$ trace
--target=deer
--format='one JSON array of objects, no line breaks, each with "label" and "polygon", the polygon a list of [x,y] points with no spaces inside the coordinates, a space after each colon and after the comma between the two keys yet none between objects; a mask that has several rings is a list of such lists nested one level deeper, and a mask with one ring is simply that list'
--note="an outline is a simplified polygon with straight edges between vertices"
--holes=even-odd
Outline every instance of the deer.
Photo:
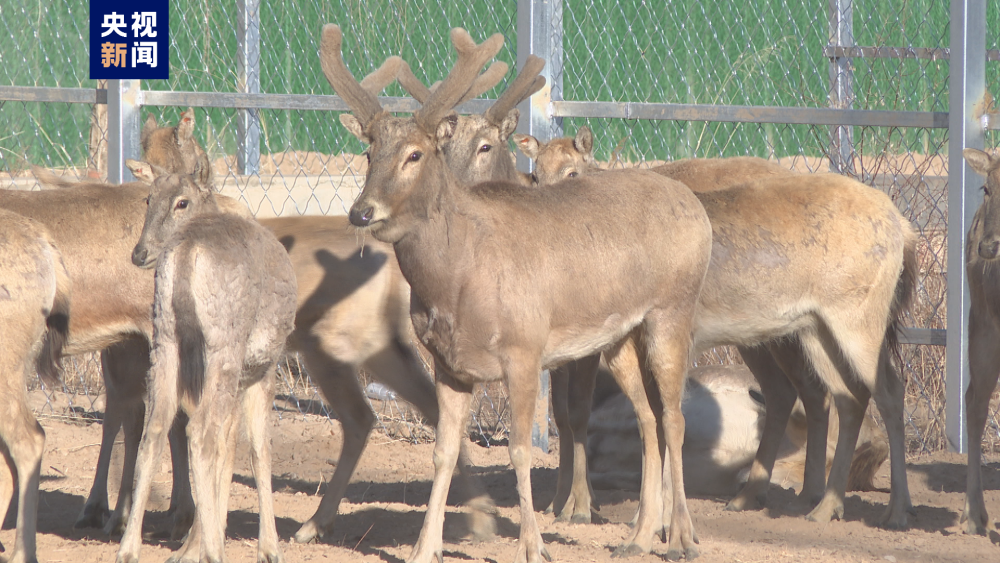
[{"label": "deer", "polygon": [[269,440],[267,426],[273,400],[277,364],[293,329],[297,289],[290,257],[274,234],[253,220],[224,210],[217,202],[211,189],[191,176],[164,175],[151,186],[144,226],[130,259],[138,268],[155,269],[149,400],[150,406],[136,464],[137,477],[133,505],[117,557],[118,562],[138,561],[144,510],[158,461],[178,409],[186,412],[198,528],[188,536],[178,560],[224,561],[225,524],[239,420],[241,413],[251,445],[251,463],[258,493],[260,517],[257,561],[273,563],[281,560],[273,510]]},{"label": "deer", "polygon": [[0,514],[6,515],[17,483],[17,510],[14,546],[7,561],[11,563],[36,562],[36,528],[39,498],[39,485],[45,433],[28,405],[27,382],[32,370],[36,370],[41,380],[50,387],[60,382],[59,355],[68,335],[71,283],[59,250],[49,232],[38,222],[0,208],[0,290],[0,391],[0,448],[4,453],[0,469]]},{"label": "deer", "polygon": [[[641,400],[634,400],[644,432],[644,479],[639,522],[620,550],[647,552],[663,499],[656,489],[668,466],[673,493],[668,558],[696,558],[695,535],[683,490],[680,452],[684,423],[680,407],[694,308],[710,255],[710,225],[695,196],[682,184],[642,170],[614,171],[607,181],[618,188],[609,190],[586,178],[556,185],[554,190],[535,190],[510,182],[492,181],[471,186],[460,183],[445,163],[439,142],[454,133],[453,110],[503,40],[498,33],[477,46],[466,31],[455,27],[450,36],[459,54],[456,64],[418,111],[408,118],[391,117],[349,72],[341,56],[342,34],[338,25],[328,24],[322,30],[320,61],[327,80],[352,111],[339,117],[346,129],[370,146],[365,186],[349,213],[351,223],[394,247],[401,271],[411,286],[411,318],[416,334],[434,357],[437,394],[441,412],[433,458],[435,473],[424,524],[408,561],[428,562],[442,557],[444,503],[457,457],[474,383],[499,379],[507,384],[512,412],[509,449],[517,480],[521,519],[517,559],[534,563],[548,556],[534,515],[530,483],[530,428],[541,370],[604,350],[618,382]],[[655,418],[645,398],[641,372],[647,372],[663,398],[662,423],[669,463],[661,468]],[[645,249],[667,244],[676,251],[668,257]]]},{"label": "deer", "polygon": [[1000,192],[1000,158],[978,149],[966,148],[963,152],[964,159],[975,172],[985,177],[983,201],[977,209],[966,237],[965,260],[971,303],[968,325],[968,349],[970,377],[965,396],[968,444],[966,501],[961,518],[967,534],[986,535],[994,526],[988,516],[983,493],[982,468],[982,442],[986,421],[989,415],[990,403],[999,376],[1000,354],[997,350],[1000,333],[997,322],[1000,318],[1000,278],[997,273],[997,258],[1000,253],[1000,217],[994,195]]},{"label": "deer", "polygon": [[[309,375],[338,416],[344,430],[344,441],[338,463],[315,514],[301,526],[294,539],[303,544],[331,534],[341,501],[376,421],[358,383],[358,371],[362,368],[415,406],[430,424],[436,425],[439,413],[431,376],[425,371],[409,319],[409,287],[399,271],[391,246],[372,239],[360,243],[346,217],[303,216],[260,219],[281,241],[291,257],[298,284],[298,309],[294,330],[288,341],[288,349],[299,353]],[[144,161],[127,161],[127,165],[140,181],[152,184],[159,175],[190,173],[208,183],[201,171],[209,169],[208,157],[195,140],[181,148],[183,159],[171,150],[174,144],[173,127],[159,127],[151,116],[144,125],[143,138],[154,139],[145,146]],[[467,515],[469,531],[476,541],[485,541],[495,533],[494,505],[480,483],[470,475],[464,447],[459,466],[460,500],[472,509]],[[178,535],[190,522],[190,491],[183,476],[188,474],[182,433],[175,435],[176,444],[172,443],[175,482],[171,502],[179,522],[173,534]],[[392,57],[362,82],[375,94],[395,78],[400,59]],[[194,126],[194,114],[185,112],[175,130]],[[110,449],[113,438],[101,447]]]},{"label": "deer", "polygon": [[[831,174],[798,175],[782,171],[766,161],[743,157],[727,172],[725,160],[691,159],[652,169],[658,174],[686,179],[705,208],[713,227],[713,254],[695,319],[695,351],[722,344],[736,345],[762,387],[767,407],[764,435],[746,485],[726,508],[738,510],[764,503],[779,442],[798,391],[805,405],[809,435],[803,498],[823,492],[807,518],[820,523],[842,517],[852,458],[868,402],[873,394],[885,421],[890,445],[891,495],[880,524],[889,528],[905,528],[911,504],[906,480],[902,382],[891,358],[898,355],[897,329],[912,297],[916,281],[915,232],[886,194],[845,177]],[[599,174],[591,155],[593,144],[590,130],[582,128],[573,139],[560,139],[541,146],[534,138],[517,137],[514,144],[535,158],[538,184]],[[828,479],[823,470],[828,419],[827,392],[831,393],[838,412],[840,433]],[[811,384],[811,370],[823,385]],[[791,389],[781,373],[795,386]],[[730,177],[730,187],[721,186]]]}]

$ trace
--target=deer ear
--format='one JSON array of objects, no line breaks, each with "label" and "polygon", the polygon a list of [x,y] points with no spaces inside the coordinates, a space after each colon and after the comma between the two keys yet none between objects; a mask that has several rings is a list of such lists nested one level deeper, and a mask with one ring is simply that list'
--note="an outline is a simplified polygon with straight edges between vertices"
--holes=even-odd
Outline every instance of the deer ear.
[{"label": "deer ear", "polygon": [[518,134],[514,134],[513,138],[515,145],[523,154],[532,159],[537,159],[539,147],[537,139],[530,135]]},{"label": "deer ear", "polygon": [[181,116],[176,131],[177,140],[179,145],[192,139],[194,126],[194,109],[189,107]]},{"label": "deer ear", "polygon": [[971,148],[964,148],[963,155],[967,163],[980,175],[987,176],[993,166],[993,160],[989,154],[982,150]]},{"label": "deer ear", "polygon": [[453,112],[441,119],[437,127],[436,134],[437,142],[439,146],[451,139],[455,133],[457,126],[458,115]]},{"label": "deer ear", "polygon": [[345,128],[358,139],[364,143],[370,144],[370,140],[364,132],[361,122],[351,113],[342,113],[339,117],[340,121]]},{"label": "deer ear", "polygon": [[585,155],[591,155],[593,148],[593,135],[590,129],[586,126],[581,126],[578,130],[573,143],[576,150]]},{"label": "deer ear", "polygon": [[132,159],[127,159],[125,165],[139,181],[148,184],[152,184],[156,177],[150,164]]},{"label": "deer ear", "polygon": [[519,110],[516,108],[512,108],[502,121],[499,127],[500,140],[506,141],[515,130],[519,120]]},{"label": "deer ear", "polygon": [[156,119],[152,113],[149,113],[146,121],[141,131],[140,136],[140,143],[145,144],[146,140],[152,133],[158,127]]}]

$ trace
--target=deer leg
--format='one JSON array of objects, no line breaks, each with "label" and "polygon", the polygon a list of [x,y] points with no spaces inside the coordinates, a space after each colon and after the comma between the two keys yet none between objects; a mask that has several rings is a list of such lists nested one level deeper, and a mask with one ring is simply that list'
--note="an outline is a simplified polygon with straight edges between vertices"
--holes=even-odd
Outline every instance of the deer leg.
[{"label": "deer leg", "polygon": [[138,562],[142,536],[142,523],[146,504],[157,464],[163,452],[166,440],[166,435],[178,409],[178,367],[179,351],[176,343],[164,339],[153,352],[153,364],[150,370],[150,411],[145,424],[145,428],[139,449],[136,465],[136,484],[131,511],[116,559],[118,563],[133,563]]},{"label": "deer leg", "polygon": [[537,397],[539,392],[541,368],[537,354],[532,359],[529,354],[518,350],[508,351],[507,364],[504,368],[511,408],[511,429],[508,448],[511,460],[517,479],[517,487],[519,498],[521,523],[516,562],[539,563],[542,558],[551,561],[551,557],[544,545],[534,512],[530,478],[532,452],[531,435]]},{"label": "deer leg", "polygon": [[550,371],[551,398],[552,404],[552,416],[556,425],[559,439],[559,466],[557,474],[557,484],[554,498],[545,510],[545,513],[557,513],[559,519],[563,519],[564,509],[567,505],[573,484],[574,460],[574,439],[569,412],[569,393],[570,379],[575,373],[575,367],[572,361]]},{"label": "deer leg", "polygon": [[668,461],[663,470],[663,479],[670,478],[672,495],[672,512],[667,560],[676,560],[683,556],[690,561],[699,555],[695,546],[698,542],[687,506],[683,477],[682,449],[684,440],[685,420],[681,409],[691,342],[690,323],[681,323],[676,320],[682,316],[673,311],[663,310],[653,310],[644,320],[646,359],[657,384],[663,405],[662,416],[663,431],[666,437],[666,452]]},{"label": "deer leg", "polygon": [[[0,437],[5,447],[8,458],[5,469],[1,470],[6,476],[3,481],[12,481],[16,472],[18,487],[18,506],[14,547],[8,563],[23,563],[36,561],[36,529],[41,461],[44,448],[45,433],[29,409],[22,374],[26,372],[23,366],[15,366],[15,370],[3,370],[5,377],[0,378],[3,405],[0,409]],[[11,492],[6,495],[8,505],[13,492],[12,484],[4,487]]]},{"label": "deer leg", "polygon": [[749,473],[748,480],[737,495],[726,506],[726,511],[757,510],[762,509],[766,501],[772,473],[778,451],[796,396],[796,390],[775,359],[770,350],[763,346],[756,347],[740,347],[739,352],[760,385],[765,404],[765,421],[760,443]]},{"label": "deer leg", "polygon": [[295,540],[301,543],[310,542],[332,531],[339,505],[362,453],[374,422],[374,415],[365,399],[354,367],[338,361],[316,348],[299,347],[300,352],[311,378],[320,388],[327,401],[338,415],[344,434],[343,444],[339,460],[321,501],[314,515],[302,525],[295,535]]},{"label": "deer leg", "polygon": [[[134,481],[134,467],[145,414],[146,377],[149,370],[149,346],[144,336],[135,336],[127,340],[109,347],[101,351],[101,361],[106,390],[106,405],[99,456],[93,484],[87,501],[73,527],[104,527],[108,535],[117,535],[121,533],[130,511]],[[114,443],[119,430],[124,427],[125,443],[122,475],[115,512],[111,513],[108,506],[108,479]]]},{"label": "deer leg", "polygon": [[573,460],[573,481],[570,498],[572,502],[572,515],[568,518],[572,523],[587,524],[592,522],[592,510],[598,510],[588,470],[587,443],[589,420],[592,408],[593,396],[601,355],[593,355],[574,362],[577,376],[569,381],[569,414],[572,431],[574,453]]},{"label": "deer leg", "polygon": [[271,408],[273,403],[275,382],[275,365],[271,364],[263,379],[251,386],[244,392],[243,403],[244,422],[251,445],[251,467],[258,492],[259,512],[259,531],[257,561],[261,563],[281,563],[282,557],[278,543],[273,502],[270,439],[268,428]]},{"label": "deer leg", "polygon": [[[798,496],[811,505],[816,505],[823,497],[826,486],[826,461],[829,437],[829,394],[818,376],[814,376],[813,367],[808,360],[799,342],[772,343],[768,347],[787,378],[794,386],[802,402],[806,417],[807,436],[806,447],[806,460],[804,469],[803,486]],[[786,417],[782,424],[788,424]],[[834,372],[833,377],[838,377]]]},{"label": "deer leg", "polygon": [[472,395],[472,385],[456,380],[439,362],[435,368],[437,397],[440,415],[438,423],[433,458],[435,474],[424,522],[419,537],[407,562],[412,563],[427,563],[438,562],[443,559],[443,528],[446,499],[451,480],[461,447],[460,443],[465,432]]},{"label": "deer leg", "polygon": [[821,501],[806,517],[810,520],[818,522],[827,522],[833,518],[843,518],[844,501],[851,462],[870,393],[864,382],[874,383],[874,377],[877,370],[877,351],[869,367],[870,374],[862,374],[858,362],[849,358],[832,358],[827,350],[843,350],[830,334],[823,339],[814,331],[803,331],[800,335],[800,341],[807,357],[822,380],[831,388],[840,420],[839,436],[824,495]]},{"label": "deer leg", "polygon": [[[201,397],[188,423],[188,435],[190,446],[190,457],[193,476],[192,482],[200,529],[200,553],[199,560],[212,563],[221,563],[224,559],[226,509],[228,500],[228,483],[224,483],[231,441],[235,438],[236,386],[240,375],[234,366],[241,364],[218,357],[209,360]],[[184,547],[191,547],[192,539],[190,535]]]},{"label": "deer leg", "polygon": [[1000,334],[990,319],[974,307],[971,312],[969,326],[969,354],[970,380],[966,392],[968,445],[966,501],[961,520],[966,526],[966,533],[971,534],[985,535],[993,528],[984,501],[982,475],[982,439],[986,422],[988,417],[990,400],[1000,375],[1000,348],[996,344],[1000,339]]},{"label": "deer leg", "polygon": [[619,386],[632,403],[636,413],[640,436],[643,446],[643,465],[639,508],[631,534],[614,553],[614,557],[624,557],[649,553],[652,547],[652,539],[663,527],[663,514],[662,467],[657,428],[659,420],[650,405],[643,382],[635,333],[605,352],[605,358]]},{"label": "deer leg", "polygon": [[[8,450],[2,440],[0,440],[0,475],[0,515],[7,516],[13,497],[16,479],[15,478],[16,468]],[[0,520],[0,525],[4,525],[4,520]],[[4,547],[0,542],[0,550]]]},{"label": "deer leg", "polygon": [[883,344],[879,360],[880,368],[877,378],[874,399],[885,423],[890,449],[890,496],[888,505],[880,520],[881,526],[892,529],[904,529],[907,525],[907,513],[913,509],[909,493],[906,471],[905,456],[905,438],[904,417],[905,389],[899,374],[890,359],[890,350]]},{"label": "deer leg", "polygon": [[[433,381],[427,376],[418,357],[410,346],[397,339],[392,345],[374,356],[365,362],[365,367],[383,382],[396,391],[401,397],[415,406],[423,415],[431,425],[436,426],[439,418],[439,411]],[[463,437],[457,466],[458,474],[455,484],[459,493],[457,497],[461,503],[469,507],[470,511],[466,514],[469,531],[475,541],[486,541],[492,538],[496,532],[495,505],[478,478],[473,477],[469,469],[467,450],[467,441]]]},{"label": "deer leg", "polygon": [[171,539],[176,541],[189,534],[195,520],[195,507],[191,489],[189,465],[189,453],[187,435],[188,416],[180,411],[175,418],[168,434],[171,454],[172,474],[172,485],[170,503],[167,514],[172,514],[172,522]]}]

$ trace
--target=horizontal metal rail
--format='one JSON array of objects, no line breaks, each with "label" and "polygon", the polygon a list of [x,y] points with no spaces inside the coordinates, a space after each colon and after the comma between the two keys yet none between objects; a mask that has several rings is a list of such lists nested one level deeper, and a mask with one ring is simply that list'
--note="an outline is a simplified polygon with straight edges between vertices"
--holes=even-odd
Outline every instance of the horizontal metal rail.
[{"label": "horizontal metal rail", "polygon": [[54,102],[96,104],[107,104],[107,93],[106,89],[80,88],[43,87],[7,86],[0,86],[0,101],[41,102]]},{"label": "horizontal metal rail", "polygon": [[[828,45],[823,48],[823,56],[830,58],[885,58],[908,59],[944,60],[950,60],[950,48],[927,48],[893,47],[838,46]],[[986,54],[986,61],[1000,61],[1000,50],[987,50]]]},{"label": "horizontal metal rail", "polygon": [[946,346],[946,329],[908,328],[900,328],[898,331],[899,342],[903,344],[929,345],[938,346]]},{"label": "horizontal metal rail", "polygon": [[948,112],[925,112],[835,109],[829,108],[798,108],[763,106],[739,106],[683,104],[614,102],[552,101],[553,117],[612,118],[629,119],[790,124],[932,128],[948,128]]}]

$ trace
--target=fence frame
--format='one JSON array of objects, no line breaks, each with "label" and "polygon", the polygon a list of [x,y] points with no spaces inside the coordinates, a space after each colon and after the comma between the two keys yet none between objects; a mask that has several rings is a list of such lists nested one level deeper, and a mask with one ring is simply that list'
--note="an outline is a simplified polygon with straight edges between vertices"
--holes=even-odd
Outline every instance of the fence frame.
[{"label": "fence frame", "polygon": [[[853,163],[852,126],[949,129],[947,330],[908,328],[900,332],[903,344],[946,345],[946,436],[950,449],[964,453],[967,449],[964,392],[968,385],[967,322],[970,303],[964,265],[964,237],[983,195],[978,192],[983,180],[966,165],[961,153],[964,147],[984,148],[986,129],[1000,129],[1000,114],[983,114],[986,60],[1000,61],[1000,52],[985,50],[986,0],[950,0],[951,48],[867,47],[853,44],[853,0],[827,0],[830,36],[823,53],[830,58],[830,108],[820,108],[579,101],[562,99],[562,0],[517,0],[518,66],[532,53],[545,59],[546,87],[520,106],[523,118],[517,128],[544,141],[561,136],[563,117],[827,125],[831,131],[830,151],[832,172],[852,173]],[[239,175],[260,174],[260,109],[348,111],[348,106],[335,95],[266,94],[260,92],[260,0],[238,0],[237,93],[143,91],[139,80],[111,80],[106,89],[0,86],[0,101],[108,104],[108,179],[115,184],[133,180],[124,159],[139,157],[140,112],[143,105],[236,108],[237,114]],[[945,58],[959,62],[949,68],[950,112],[873,111],[853,109],[853,58]],[[379,99],[389,112],[412,112],[419,106],[413,99],[384,97]],[[461,113],[481,113],[493,100],[472,100],[457,108]],[[518,167],[527,172],[531,164],[519,154]]]}]

